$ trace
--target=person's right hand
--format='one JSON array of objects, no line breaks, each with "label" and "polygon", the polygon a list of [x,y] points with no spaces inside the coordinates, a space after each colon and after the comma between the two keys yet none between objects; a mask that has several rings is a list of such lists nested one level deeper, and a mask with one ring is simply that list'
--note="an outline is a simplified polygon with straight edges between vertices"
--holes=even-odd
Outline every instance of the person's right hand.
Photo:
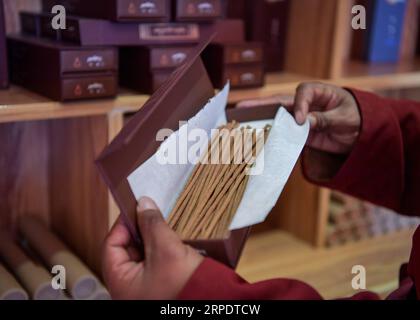
[{"label": "person's right hand", "polygon": [[263,99],[243,101],[238,104],[237,107],[251,107],[276,103],[284,105],[289,111],[293,112],[297,123],[302,125],[308,117],[312,128],[306,145],[319,150],[339,154],[348,154],[351,150],[359,134],[361,126],[361,118],[356,101],[350,92],[342,88],[327,84],[319,83],[303,83],[298,86],[294,99],[290,97],[278,96]]},{"label": "person's right hand", "polygon": [[184,244],[175,232],[168,225],[153,200],[149,198],[141,198],[139,202],[137,220],[144,242],[145,259],[140,262],[140,253],[134,245],[129,232],[120,217],[108,235],[104,245],[103,260],[103,273],[105,282],[113,299],[135,300],[140,299],[158,299],[162,300],[175,299],[204,258],[191,247]]}]

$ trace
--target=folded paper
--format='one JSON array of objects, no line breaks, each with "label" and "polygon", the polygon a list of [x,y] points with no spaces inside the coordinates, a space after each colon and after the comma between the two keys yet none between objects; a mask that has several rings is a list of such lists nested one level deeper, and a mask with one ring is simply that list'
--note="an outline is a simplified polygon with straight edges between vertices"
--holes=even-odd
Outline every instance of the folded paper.
[{"label": "folded paper", "polygon": [[[259,155],[256,166],[253,170],[262,169],[258,166],[263,162],[262,170],[256,174],[252,172],[243,198],[236,214],[230,226],[231,231],[263,222],[277,201],[298,158],[307,139],[309,131],[309,122],[301,126],[297,125],[294,119],[284,108],[280,108],[274,120],[250,122],[241,124],[257,128],[261,128],[268,123],[272,124],[272,128],[264,149],[264,153]],[[222,90],[203,107],[196,115],[181,126],[179,130],[170,135],[161,145],[159,150],[155,154],[131,173],[128,177],[129,184],[136,199],[145,196],[152,197],[161,210],[165,218],[167,218],[194,168],[195,164],[190,162],[174,164],[163,164],[159,159],[160,150],[172,150],[180,139],[185,139],[185,135],[195,129],[202,129],[206,131],[208,139],[202,142],[206,147],[212,130],[227,122],[225,112],[229,91],[229,84]],[[188,141],[187,145],[189,149],[195,141]]]}]

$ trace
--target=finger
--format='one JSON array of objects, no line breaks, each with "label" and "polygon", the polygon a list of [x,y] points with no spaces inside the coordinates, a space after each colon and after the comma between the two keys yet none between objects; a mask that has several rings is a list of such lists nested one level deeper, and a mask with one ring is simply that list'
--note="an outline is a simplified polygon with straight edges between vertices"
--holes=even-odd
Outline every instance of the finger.
[{"label": "finger", "polygon": [[315,111],[310,113],[308,117],[310,122],[311,128],[312,129],[318,131],[326,131],[330,129],[337,124],[340,120],[343,121],[342,115],[340,114],[340,110],[337,108],[323,112]]},{"label": "finger", "polygon": [[244,108],[259,107],[273,105],[281,105],[285,107],[287,109],[291,109],[294,103],[294,97],[290,96],[274,96],[270,97],[258,99],[254,99],[246,100],[240,102],[235,106],[238,108]]},{"label": "finger", "polygon": [[339,93],[340,89],[334,86],[320,83],[303,83],[297,88],[294,108],[295,110],[295,117],[298,124],[302,124],[305,122],[309,112],[314,111],[322,111],[334,109],[340,102],[342,97]]},{"label": "finger", "polygon": [[148,264],[160,257],[176,244],[182,244],[182,243],[177,235],[168,225],[164,219],[159,209],[153,200],[144,196],[139,201],[137,218],[139,229],[142,235],[146,259],[144,263]]},{"label": "finger", "polygon": [[306,84],[306,83],[298,86],[295,97],[295,103],[294,107],[295,119],[298,124],[303,124],[305,121],[309,111],[312,102],[314,97],[313,86],[312,84]]},{"label": "finger", "polygon": [[124,224],[120,216],[112,228],[106,239],[104,243],[103,258],[103,264],[104,276],[106,277],[108,273],[120,268],[122,265],[133,262],[127,249],[131,242],[131,238],[130,234],[128,230]]},{"label": "finger", "polygon": [[309,116],[310,121],[311,129],[318,131],[323,131],[327,130],[330,126],[331,124],[330,117],[327,116],[326,112],[311,112]]}]

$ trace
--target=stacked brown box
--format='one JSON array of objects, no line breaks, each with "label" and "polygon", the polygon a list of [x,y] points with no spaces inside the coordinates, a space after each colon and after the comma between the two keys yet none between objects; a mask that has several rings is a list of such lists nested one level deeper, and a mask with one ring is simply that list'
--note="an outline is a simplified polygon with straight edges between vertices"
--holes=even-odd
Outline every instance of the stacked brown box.
[{"label": "stacked brown box", "polygon": [[264,44],[265,55],[264,60],[266,71],[277,71],[283,68],[284,62],[287,33],[288,18],[290,5],[290,0],[237,0],[233,1],[229,1],[228,8],[228,16],[232,18],[239,18],[244,19],[247,29],[247,39],[251,41],[258,41]]},{"label": "stacked brown box", "polygon": [[157,90],[169,77],[176,68],[186,60],[188,54],[192,47],[190,46],[180,46],[154,47],[141,46],[137,47],[128,47],[120,48],[120,84],[128,88],[147,94],[151,94]]},{"label": "stacked brown box", "polygon": [[66,29],[60,30],[54,30],[51,25],[51,19],[52,15],[47,13],[41,13],[21,12],[20,16],[23,32],[29,34],[35,35],[52,39],[75,43],[84,46],[124,46],[147,45],[186,44],[192,44],[197,43],[200,39],[200,30],[198,24],[190,23],[120,23],[106,20],[67,16],[66,23]]},{"label": "stacked brown box", "polygon": [[141,24],[135,23],[118,23],[105,20],[93,19],[74,17],[67,17],[67,28],[62,31],[62,39],[82,45],[113,45],[124,46],[147,45],[166,45],[167,43],[186,44],[197,43],[200,38],[200,31],[198,25],[193,23],[145,23]]},{"label": "stacked brown box", "polygon": [[156,22],[169,21],[171,12],[170,7],[170,0],[87,0],[43,0],[43,10],[46,12],[51,12],[52,7],[57,4],[65,7],[68,14],[86,17],[118,21],[143,21]]},{"label": "stacked brown box", "polygon": [[222,88],[228,80],[230,81],[231,87],[236,88],[258,87],[264,85],[264,73],[263,60],[264,52],[261,44],[254,42],[241,42],[237,43],[213,43],[204,51],[203,59],[213,84],[217,88]]},{"label": "stacked brown box", "polygon": [[8,74],[7,57],[6,42],[5,21],[3,9],[3,2],[4,1],[0,0],[0,89],[6,88],[8,85]]},{"label": "stacked brown box", "polygon": [[112,97],[117,94],[118,51],[114,48],[92,47],[86,48],[67,45],[45,39],[27,36],[13,36],[8,39],[12,82],[55,100],[61,101]]}]

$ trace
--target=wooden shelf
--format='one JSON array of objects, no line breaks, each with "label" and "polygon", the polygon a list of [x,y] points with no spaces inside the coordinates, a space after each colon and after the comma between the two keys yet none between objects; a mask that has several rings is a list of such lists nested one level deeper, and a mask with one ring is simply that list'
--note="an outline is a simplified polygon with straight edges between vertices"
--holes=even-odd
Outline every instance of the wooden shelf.
[{"label": "wooden shelf", "polygon": [[379,294],[384,298],[392,291],[398,287],[398,271],[401,264],[408,261],[411,241],[414,231],[410,229],[383,236],[332,248],[315,248],[283,231],[273,231],[251,236],[244,249],[237,271],[243,278],[250,282],[262,281],[275,278],[287,278],[298,279],[311,285],[327,299],[334,299],[353,295],[357,293],[351,286],[352,276],[351,269],[356,263],[365,266],[368,273],[367,282],[367,290],[373,291]]},{"label": "wooden shelf", "polygon": [[342,77],[338,79],[330,81],[339,85],[356,87],[367,90],[367,89],[379,91],[382,90],[412,88],[420,86],[420,59],[416,57],[415,61],[396,63],[398,64],[370,64],[358,61],[350,61],[345,64]]},{"label": "wooden shelf", "polygon": [[251,99],[265,97],[280,94],[290,95],[294,93],[298,85],[302,82],[313,81],[317,81],[334,84],[340,86],[352,87],[371,91],[394,90],[420,87],[420,59],[413,63],[400,64],[396,65],[370,65],[365,63],[353,62],[347,66],[345,74],[341,77],[333,79],[325,79],[317,78],[291,73],[279,73],[267,74],[265,87],[243,90],[232,90],[229,99],[229,103],[233,104],[245,99]]},{"label": "wooden shelf", "polygon": [[20,87],[12,85],[8,90],[0,90],[0,123],[24,121],[53,119],[88,116],[107,114],[114,111],[128,112],[138,110],[148,99],[148,95],[141,95],[122,90],[119,96],[115,99],[109,99],[63,103],[51,100]]},{"label": "wooden shelf", "polygon": [[[420,86],[420,59],[414,63],[393,65],[369,65],[358,62],[351,62],[346,66],[344,77],[326,80],[290,73],[275,73],[267,75],[265,87],[260,88],[241,90],[232,90],[229,99],[229,103],[233,104],[245,99],[250,99],[269,96],[277,94],[293,94],[299,83],[306,81],[321,81],[342,86],[352,87],[375,91],[394,89],[414,88]],[[89,101],[64,103],[53,101],[20,87],[12,85],[8,90],[0,90],[0,123],[10,122],[53,119],[90,116],[107,114],[111,112],[137,112],[150,96],[123,89],[121,89],[118,98]]]}]

